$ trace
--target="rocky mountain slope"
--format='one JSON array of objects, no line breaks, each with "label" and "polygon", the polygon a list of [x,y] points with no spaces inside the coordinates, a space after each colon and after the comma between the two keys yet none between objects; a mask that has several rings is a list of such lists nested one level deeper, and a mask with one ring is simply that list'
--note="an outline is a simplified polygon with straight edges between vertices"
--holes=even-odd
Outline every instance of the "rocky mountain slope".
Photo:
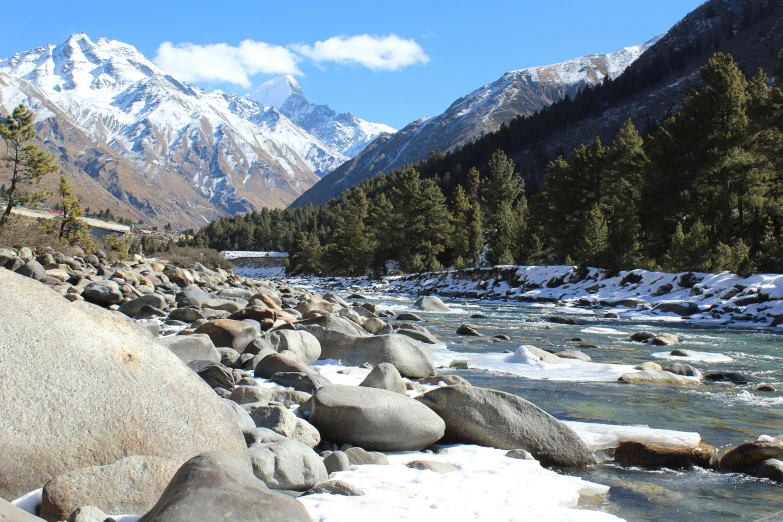
[{"label": "rocky mountain slope", "polygon": [[143,215],[148,222],[171,223],[178,227],[199,226],[216,217],[259,208],[285,206],[315,182],[347,159],[274,109],[243,97],[218,91],[210,92],[176,81],[131,46],[102,38],[94,42],[85,34],[77,34],[61,45],[49,45],[0,60],[0,107],[5,113],[21,102],[35,108],[41,138],[49,149],[59,154],[64,169],[74,175],[77,192],[85,198],[85,206],[111,209],[116,214]]},{"label": "rocky mountain slope", "polygon": [[642,45],[625,48],[613,53],[592,55],[557,64],[508,72],[499,79],[478,89],[454,102],[444,113],[432,118],[424,117],[411,123],[395,134],[382,136],[362,153],[323,179],[295,202],[293,206],[304,206],[308,203],[323,203],[353,185],[378,174],[390,172],[407,164],[424,158],[434,151],[446,152],[494,130],[518,116],[532,114],[567,96],[572,97],[585,88],[601,83],[605,78],[616,78],[659,39],[656,38]]},{"label": "rocky mountain slope", "polygon": [[335,155],[353,157],[359,154],[374,140],[383,133],[394,133],[395,129],[383,124],[368,122],[350,113],[338,113],[326,105],[319,105],[308,101],[295,78],[289,75],[269,80],[247,96],[265,105],[273,107],[330,147]]}]

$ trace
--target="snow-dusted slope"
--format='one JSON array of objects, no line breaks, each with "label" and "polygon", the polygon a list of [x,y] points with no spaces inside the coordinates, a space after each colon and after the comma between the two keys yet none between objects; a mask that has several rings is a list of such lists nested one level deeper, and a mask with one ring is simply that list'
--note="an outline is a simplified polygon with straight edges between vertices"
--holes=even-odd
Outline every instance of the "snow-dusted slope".
[{"label": "snow-dusted slope", "polygon": [[[283,206],[346,159],[273,108],[234,94],[211,92],[181,83],[161,70],[130,45],[102,38],[93,43],[85,33],[71,36],[63,45],[48,45],[0,60],[0,72],[21,81],[0,85],[2,109],[9,112],[16,103],[24,102],[38,109],[49,106],[55,107],[70,118],[70,123],[96,142],[102,143],[132,163],[137,175],[162,187],[172,184],[171,175],[183,178],[223,214],[265,206]],[[70,149],[68,161],[75,161],[88,151]],[[50,110],[38,113],[39,122],[56,115]],[[133,186],[139,180],[119,180],[120,185]],[[183,201],[180,206],[186,210],[193,202]]]},{"label": "snow-dusted slope", "polygon": [[330,147],[335,154],[350,157],[358,155],[374,140],[382,133],[392,133],[396,130],[384,124],[368,122],[348,113],[339,114],[326,105],[318,105],[310,102],[306,99],[300,86],[293,76],[287,75],[267,81],[252,93],[248,94],[249,98],[275,108]]},{"label": "snow-dusted slope", "polygon": [[567,96],[573,96],[584,88],[601,83],[606,77],[615,78],[656,42],[657,38],[639,46],[628,47],[612,53],[586,56],[554,65],[530,68],[513,71],[457,100],[444,112],[437,116],[417,119],[392,136],[384,136],[358,156],[340,167],[309,190],[295,202],[293,206],[304,206],[308,203],[322,203],[353,185],[381,173],[388,173],[405,165],[425,158],[433,151],[448,151],[495,130],[501,125],[520,115],[529,115]]}]

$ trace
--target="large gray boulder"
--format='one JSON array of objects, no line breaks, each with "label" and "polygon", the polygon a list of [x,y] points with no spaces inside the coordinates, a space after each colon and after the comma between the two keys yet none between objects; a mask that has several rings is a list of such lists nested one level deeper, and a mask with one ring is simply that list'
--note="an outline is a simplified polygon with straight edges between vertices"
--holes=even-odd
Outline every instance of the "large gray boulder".
[{"label": "large gray boulder", "polygon": [[300,502],[283,494],[272,491],[254,475],[246,457],[240,458],[222,452],[211,452],[193,458],[179,469],[154,507],[137,522],[191,522],[199,520],[213,522],[312,522],[308,512]]},{"label": "large gray boulder", "polygon": [[443,420],[430,409],[404,395],[380,389],[341,385],[330,385],[319,389],[302,409],[309,410],[309,422],[318,429],[323,439],[338,443],[346,443],[368,449],[387,451],[421,450],[437,442],[443,435],[445,427]]},{"label": "large gray boulder", "polygon": [[221,355],[216,348],[209,336],[202,334],[193,334],[189,335],[178,335],[161,338],[160,342],[170,350],[181,360],[186,363],[196,360],[219,362],[221,361]]},{"label": "large gray boulder", "polygon": [[113,464],[86,468],[70,471],[56,477],[44,485],[40,517],[50,521],[63,521],[80,506],[94,506],[107,513],[141,515],[153,507],[180,466],[178,462],[161,457],[136,455],[122,459]]},{"label": "large gray boulder", "polygon": [[719,464],[720,470],[738,472],[754,466],[768,459],[772,459],[783,460],[783,439],[776,439],[765,441],[752,441],[744,443],[726,452],[722,457]]},{"label": "large gray boulder", "polygon": [[154,455],[170,458],[180,463],[200,453],[217,449],[240,455],[244,453],[244,439],[231,414],[212,390],[168,349],[122,314],[109,312],[91,305],[75,306],[44,285],[5,270],[0,270],[0,367],[4,370],[0,383],[0,442],[0,497],[15,498],[42,486],[52,478],[68,471],[85,467],[110,464],[130,455]]},{"label": "large gray boulder", "polygon": [[267,443],[257,443],[250,446],[247,451],[255,476],[262,480],[270,489],[277,489],[299,491],[305,491],[322,482],[328,480],[328,473],[322,459],[309,446],[292,439],[284,439],[279,441]]},{"label": "large gray boulder", "polygon": [[39,281],[43,281],[47,279],[48,275],[44,267],[39,263],[35,260],[29,260],[24,264],[20,267],[16,269],[16,273]]},{"label": "large gray boulder", "polygon": [[310,332],[317,337],[321,345],[321,359],[336,359],[348,366],[361,366],[365,364],[376,366],[382,363],[391,363],[403,377],[416,378],[434,376],[436,372],[432,357],[432,351],[429,346],[402,335],[392,334],[388,335],[365,337],[348,335],[335,331],[331,331],[320,328],[311,328]]},{"label": "large gray boulder", "polygon": [[446,439],[450,441],[506,449],[525,449],[544,465],[556,465],[570,467],[583,467],[595,463],[595,457],[582,440],[573,430],[530,402],[509,393],[471,386],[458,385],[439,388],[422,395],[416,399],[442,417],[446,424]]},{"label": "large gray boulder", "polygon": [[450,308],[437,297],[433,296],[423,296],[418,299],[414,304],[414,308],[420,310],[430,312],[447,312],[451,310]]},{"label": "large gray boulder", "polygon": [[311,364],[319,359],[321,355],[321,348],[318,339],[309,332],[301,330],[280,330],[270,333],[269,340],[276,351],[281,352],[287,350],[293,352],[300,360],[306,364]]},{"label": "large gray boulder", "polygon": [[0,522],[41,522],[44,520],[29,513],[0,497]]},{"label": "large gray boulder", "polygon": [[297,404],[301,405],[307,402],[311,397],[309,393],[283,388],[272,388],[257,386],[237,386],[231,393],[230,399],[241,405],[255,403],[279,402],[283,404],[287,407]]},{"label": "large gray boulder", "polygon": [[292,353],[273,353],[266,356],[259,361],[254,370],[255,377],[270,378],[277,373],[291,372],[306,373],[317,373],[302,362]]}]

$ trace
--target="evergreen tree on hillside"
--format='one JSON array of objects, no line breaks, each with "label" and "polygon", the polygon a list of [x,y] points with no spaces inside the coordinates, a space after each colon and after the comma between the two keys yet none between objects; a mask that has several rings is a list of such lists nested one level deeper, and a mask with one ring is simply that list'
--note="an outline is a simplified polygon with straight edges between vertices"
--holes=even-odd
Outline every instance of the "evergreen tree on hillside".
[{"label": "evergreen tree on hillside", "polygon": [[395,212],[390,201],[383,192],[378,197],[371,201],[366,222],[366,227],[372,246],[372,254],[371,267],[377,275],[385,273],[385,265],[386,261],[394,257],[394,246],[392,241],[390,241],[389,221]]},{"label": "evergreen tree on hillside", "polygon": [[390,239],[398,261],[402,269],[407,272],[415,272],[423,269],[423,262],[420,257],[416,257],[416,244],[424,233],[424,224],[420,213],[421,197],[421,181],[418,171],[407,166],[399,175],[390,193],[390,200],[394,211],[387,222],[391,224]]},{"label": "evergreen tree on hillside", "polygon": [[24,185],[35,186],[39,185],[43,177],[50,173],[56,172],[59,168],[53,155],[39,149],[33,142],[37,136],[34,125],[34,113],[23,105],[18,105],[0,124],[0,139],[4,141],[5,149],[0,154],[0,163],[5,165],[10,176],[10,185],[6,193],[7,205],[0,219],[0,230],[5,225],[10,217],[13,207],[19,204],[29,204],[38,203],[48,198],[50,194],[43,191],[23,193],[19,191]]},{"label": "evergreen tree on hillside", "polygon": [[604,266],[603,262],[605,253],[608,245],[609,232],[607,224],[599,205],[595,204],[585,217],[583,228],[580,240],[576,248],[577,262],[580,266]]},{"label": "evergreen tree on hillside", "polygon": [[72,244],[87,238],[89,234],[89,226],[85,223],[78,220],[83,214],[81,205],[78,199],[75,195],[66,176],[60,175],[59,190],[63,212],[63,217],[60,228],[59,234],[59,238],[64,240]]},{"label": "evergreen tree on hillside", "polygon": [[336,272],[354,275],[363,275],[370,267],[372,259],[372,246],[370,242],[370,237],[365,227],[365,220],[368,215],[368,205],[365,193],[360,187],[353,190],[342,206],[336,219],[331,241],[326,253],[330,265]]},{"label": "evergreen tree on hillside", "polygon": [[516,175],[514,171],[514,164],[503,152],[498,150],[492,156],[489,163],[490,171],[490,179],[485,185],[482,193],[487,209],[487,236],[488,244],[487,261],[492,264],[509,264],[513,263],[513,255],[517,245],[515,240],[516,222],[513,206],[517,198],[523,192],[524,184],[520,176]]},{"label": "evergreen tree on hillside", "polygon": [[322,262],[323,250],[320,243],[314,234],[300,232],[293,240],[289,251],[287,273],[296,274],[303,273],[319,275],[322,271]]},{"label": "evergreen tree on hillside", "polygon": [[421,183],[420,208],[423,225],[423,233],[417,248],[421,251],[421,255],[426,270],[431,271],[442,270],[443,266],[438,259],[439,255],[443,253],[446,247],[450,245],[450,241],[453,230],[450,213],[444,195],[436,183],[429,178]]}]

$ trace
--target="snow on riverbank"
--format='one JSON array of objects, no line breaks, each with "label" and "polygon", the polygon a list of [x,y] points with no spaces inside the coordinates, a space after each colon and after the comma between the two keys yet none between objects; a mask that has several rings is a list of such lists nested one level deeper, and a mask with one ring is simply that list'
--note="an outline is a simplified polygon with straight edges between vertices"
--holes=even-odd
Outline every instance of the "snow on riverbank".
[{"label": "snow on riverbank", "polygon": [[364,280],[350,281],[359,287],[378,292],[413,294],[418,295],[435,294],[447,297],[501,300],[536,303],[558,303],[573,310],[600,307],[624,317],[637,317],[652,320],[687,320],[728,324],[739,323],[748,326],[783,326],[783,274],[759,274],[745,278],[726,272],[718,274],[694,273],[667,273],[638,270],[615,273],[592,268],[581,271],[571,266],[504,266],[386,278],[380,282]]}]

